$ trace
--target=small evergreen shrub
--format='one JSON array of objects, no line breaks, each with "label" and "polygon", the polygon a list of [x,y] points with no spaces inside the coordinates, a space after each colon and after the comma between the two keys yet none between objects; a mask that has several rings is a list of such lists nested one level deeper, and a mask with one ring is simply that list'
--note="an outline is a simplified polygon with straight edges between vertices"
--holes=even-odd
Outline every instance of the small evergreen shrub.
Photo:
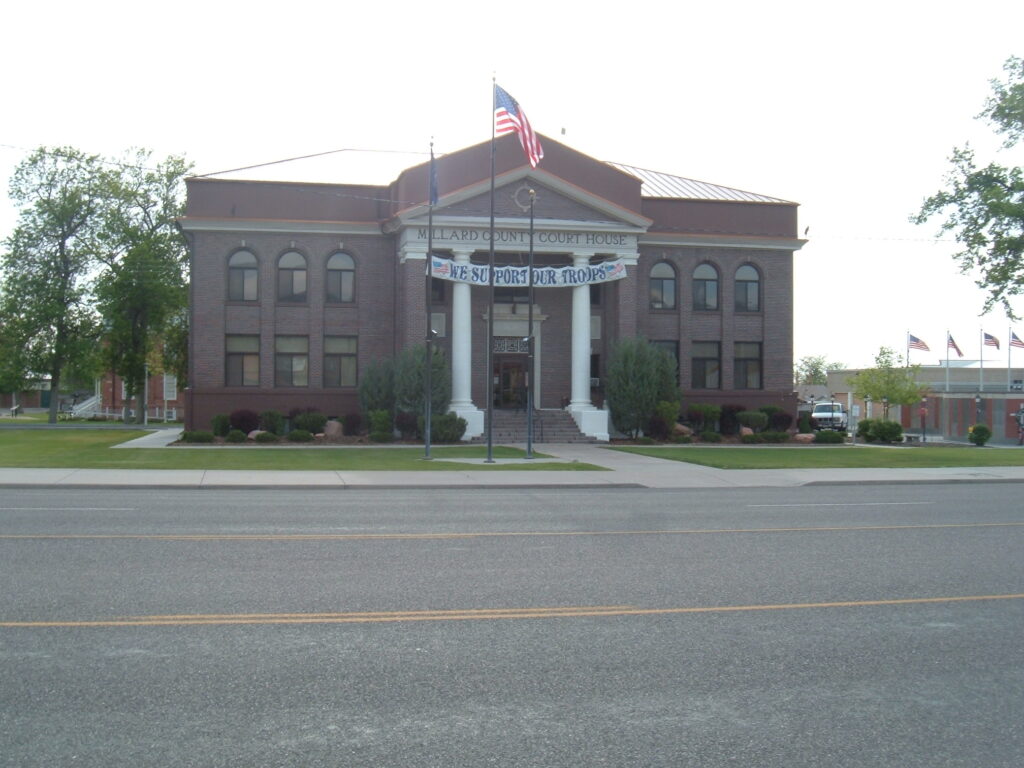
[{"label": "small evergreen shrub", "polygon": [[805,434],[812,432],[812,428],[810,414],[805,411],[800,413],[798,421],[798,433]]},{"label": "small evergreen shrub", "polygon": [[735,435],[739,433],[739,428],[742,423],[738,418],[739,414],[747,411],[746,405],[736,404],[727,404],[720,407],[719,426],[720,433],[724,435]]},{"label": "small evergreen shrub", "polygon": [[185,431],[182,435],[182,441],[189,443],[214,443],[214,436],[213,432],[205,430],[198,430],[196,431]]},{"label": "small evergreen shrub", "polygon": [[872,430],[876,420],[867,418],[863,418],[858,423],[856,433],[856,437],[862,438],[867,442],[873,442],[877,439],[874,435]]},{"label": "small evergreen shrub", "polygon": [[689,435],[674,435],[673,441],[678,444],[690,444],[693,442],[693,438]]},{"label": "small evergreen shrub", "polygon": [[884,443],[891,443],[902,442],[903,432],[902,426],[897,422],[885,420],[877,420],[872,424],[871,433],[877,441]]},{"label": "small evergreen shrub", "polygon": [[764,443],[782,443],[790,441],[790,434],[786,431],[778,431],[769,430],[757,434],[757,436],[761,438]]},{"label": "small evergreen shrub", "polygon": [[226,436],[231,427],[228,415],[224,414],[215,414],[211,420],[211,430],[213,435],[220,437]]},{"label": "small evergreen shrub", "polygon": [[298,414],[294,417],[292,422],[296,430],[306,431],[312,434],[322,433],[327,420],[327,416],[314,410],[308,410]]},{"label": "small evergreen shrub", "polygon": [[700,438],[701,442],[712,443],[720,443],[722,440],[722,435],[716,432],[708,430],[700,432]]},{"label": "small evergreen shrub", "polygon": [[271,432],[277,435],[283,434],[285,426],[285,418],[283,414],[274,410],[268,410],[259,414],[259,428],[263,430]]},{"label": "small evergreen shrub", "polygon": [[695,431],[701,432],[707,430],[712,430],[719,420],[721,413],[721,409],[719,406],[710,404],[693,404],[687,410],[687,418],[691,423]]},{"label": "small evergreen shrub", "polygon": [[231,427],[239,430],[247,434],[259,428],[260,420],[259,416],[255,411],[248,409],[239,409],[232,412],[229,417]]},{"label": "small evergreen shrub", "polygon": [[247,437],[246,433],[236,429],[231,429],[225,437],[226,442],[233,443],[242,443],[246,441]]},{"label": "small evergreen shrub", "polygon": [[813,442],[817,444],[837,444],[844,443],[845,439],[845,433],[831,430],[822,430],[815,433]]},{"label": "small evergreen shrub", "polygon": [[354,436],[359,434],[362,430],[363,422],[362,415],[357,412],[353,412],[344,415],[342,419],[343,430],[343,434],[347,436]]},{"label": "small evergreen shrub", "polygon": [[739,412],[736,417],[740,424],[749,428],[756,432],[764,431],[768,424],[769,416],[761,411],[750,411],[749,410]]},{"label": "small evergreen shrub", "polygon": [[279,442],[279,436],[273,432],[267,431],[259,432],[255,438],[256,443],[266,444]]},{"label": "small evergreen shrub", "polygon": [[432,441],[440,443],[456,443],[461,440],[467,427],[467,421],[453,412],[432,417],[431,423]]},{"label": "small evergreen shrub", "polygon": [[992,436],[992,431],[986,424],[976,424],[969,428],[968,439],[978,447],[984,446]]},{"label": "small evergreen shrub", "polygon": [[304,429],[294,429],[288,433],[287,438],[288,441],[297,443],[304,442],[313,442],[313,434]]},{"label": "small evergreen shrub", "polygon": [[784,432],[788,430],[792,425],[793,421],[793,415],[780,409],[776,412],[769,414],[768,426],[771,431]]},{"label": "small evergreen shrub", "polygon": [[764,405],[756,409],[764,413],[771,419],[771,416],[777,413],[783,412],[783,409],[781,407],[773,405]]},{"label": "small evergreen shrub", "polygon": [[[403,439],[412,439],[421,435],[423,429],[419,422],[422,421],[422,416],[418,416],[414,413],[405,411],[401,411],[396,414],[395,421],[395,427],[400,433]],[[431,421],[433,426],[433,414]]]},{"label": "small evergreen shrub", "polygon": [[652,445],[657,443],[656,439],[650,436],[646,435],[642,435],[635,438],[634,440],[637,444],[646,445]]},{"label": "small evergreen shrub", "polygon": [[740,437],[741,442],[745,444],[759,444],[764,442],[763,437],[763,433],[755,433],[753,434],[745,434]]}]

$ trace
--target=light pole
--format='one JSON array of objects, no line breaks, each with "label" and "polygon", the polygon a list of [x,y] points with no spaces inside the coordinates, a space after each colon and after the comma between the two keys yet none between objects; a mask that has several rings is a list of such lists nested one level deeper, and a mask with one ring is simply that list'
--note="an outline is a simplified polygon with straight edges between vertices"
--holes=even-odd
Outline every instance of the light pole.
[{"label": "light pole", "polygon": [[926,432],[927,410],[927,396],[922,396],[922,405],[919,412],[921,417],[922,437],[922,443],[926,443]]},{"label": "light pole", "polygon": [[888,421],[888,397],[884,395],[882,399],[883,409],[883,420]]},{"label": "light pole", "polygon": [[975,395],[975,424],[980,424],[982,421],[982,399],[980,393]]}]

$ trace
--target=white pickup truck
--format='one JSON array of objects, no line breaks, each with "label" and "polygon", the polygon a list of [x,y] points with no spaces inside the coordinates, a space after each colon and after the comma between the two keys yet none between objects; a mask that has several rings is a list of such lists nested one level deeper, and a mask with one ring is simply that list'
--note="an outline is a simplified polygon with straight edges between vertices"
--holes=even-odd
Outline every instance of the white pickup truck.
[{"label": "white pickup truck", "polygon": [[823,402],[814,404],[811,416],[812,425],[817,429],[822,429],[845,430],[848,426],[848,415],[841,404],[834,402]]}]

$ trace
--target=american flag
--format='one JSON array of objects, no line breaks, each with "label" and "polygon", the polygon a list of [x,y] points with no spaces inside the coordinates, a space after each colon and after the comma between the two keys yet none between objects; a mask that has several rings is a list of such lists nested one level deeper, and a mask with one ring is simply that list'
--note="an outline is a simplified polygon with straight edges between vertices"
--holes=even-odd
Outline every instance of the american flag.
[{"label": "american flag", "polygon": [[494,84],[495,130],[496,135],[501,135],[512,132],[518,133],[521,145],[532,168],[536,168],[540,160],[544,155],[539,139],[532,129],[524,111],[515,99],[498,85]]},{"label": "american flag", "polygon": [[1017,337],[1015,333],[1011,331],[1011,336],[1010,347],[1024,348],[1024,341]]},{"label": "american flag", "polygon": [[998,339],[994,336],[990,334],[983,332],[984,344],[986,346],[994,346],[997,350],[1001,347]]},{"label": "american flag", "polygon": [[450,273],[450,263],[446,260],[432,258],[432,275],[440,277],[447,277]]},{"label": "american flag", "polygon": [[911,334],[908,334],[908,347],[911,348],[924,351],[930,351],[928,345],[923,341],[917,337]]},{"label": "american flag", "polygon": [[947,347],[953,350],[957,353],[958,357],[962,358],[963,354],[962,352],[951,335],[952,334],[947,334],[948,338]]}]

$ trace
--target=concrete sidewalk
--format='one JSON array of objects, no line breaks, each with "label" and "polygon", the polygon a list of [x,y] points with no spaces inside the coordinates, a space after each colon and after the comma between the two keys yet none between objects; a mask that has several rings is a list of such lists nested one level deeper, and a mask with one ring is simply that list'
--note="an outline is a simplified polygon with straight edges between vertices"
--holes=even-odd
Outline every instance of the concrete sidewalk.
[{"label": "concrete sidewalk", "polygon": [[[499,471],[338,471],[51,469],[0,468],[0,487],[105,487],[250,488],[475,488],[593,488],[634,487],[656,489],[685,489],[743,487],[795,487],[812,484],[974,482],[1024,482],[1024,467],[960,468],[725,470],[612,450],[602,444],[540,444],[535,449],[556,458],[552,459],[495,459],[495,466],[512,466],[525,463],[578,462],[604,467],[606,471],[518,471],[510,468]],[[179,429],[161,429],[117,447],[122,448],[161,448],[178,438]],[[465,463],[482,463],[479,458]]]}]

